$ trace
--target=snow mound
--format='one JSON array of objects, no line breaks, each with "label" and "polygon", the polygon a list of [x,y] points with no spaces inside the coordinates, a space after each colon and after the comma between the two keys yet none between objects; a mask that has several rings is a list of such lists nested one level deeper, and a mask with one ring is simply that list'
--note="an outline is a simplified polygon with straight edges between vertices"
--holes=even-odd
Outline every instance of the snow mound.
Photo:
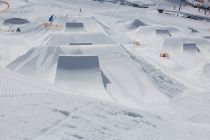
[{"label": "snow mound", "polygon": [[147,25],[138,19],[136,19],[130,22],[126,23],[127,28],[130,29],[136,29],[142,26],[146,26]]}]

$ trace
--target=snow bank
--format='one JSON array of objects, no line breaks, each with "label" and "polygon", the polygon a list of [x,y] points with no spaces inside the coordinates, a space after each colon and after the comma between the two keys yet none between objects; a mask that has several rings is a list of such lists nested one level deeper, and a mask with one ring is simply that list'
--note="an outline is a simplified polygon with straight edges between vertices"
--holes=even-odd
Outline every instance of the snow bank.
[{"label": "snow bank", "polygon": [[147,25],[138,19],[136,19],[131,21],[130,21],[126,23],[125,22],[125,26],[129,29],[136,29],[142,26],[146,26]]}]

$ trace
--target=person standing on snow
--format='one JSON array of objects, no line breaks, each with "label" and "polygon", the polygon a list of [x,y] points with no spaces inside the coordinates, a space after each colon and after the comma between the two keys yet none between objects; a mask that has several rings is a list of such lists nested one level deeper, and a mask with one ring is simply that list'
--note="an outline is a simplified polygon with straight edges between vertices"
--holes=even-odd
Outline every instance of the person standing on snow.
[{"label": "person standing on snow", "polygon": [[53,14],[52,17],[51,15],[49,19],[50,25],[51,27],[54,21],[55,16]]}]

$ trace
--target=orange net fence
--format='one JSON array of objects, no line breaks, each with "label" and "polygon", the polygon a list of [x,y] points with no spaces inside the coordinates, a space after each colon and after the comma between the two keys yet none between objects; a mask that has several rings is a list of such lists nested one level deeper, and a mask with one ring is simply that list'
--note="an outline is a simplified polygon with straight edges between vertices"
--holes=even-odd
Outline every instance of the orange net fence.
[{"label": "orange net fence", "polygon": [[161,54],[160,52],[160,57],[165,58],[169,58],[170,57],[168,53],[164,52],[162,52]]},{"label": "orange net fence", "polygon": [[62,30],[64,28],[63,25],[58,24],[56,23],[52,23],[46,22],[42,24],[44,25],[43,26],[47,29],[58,30]]}]

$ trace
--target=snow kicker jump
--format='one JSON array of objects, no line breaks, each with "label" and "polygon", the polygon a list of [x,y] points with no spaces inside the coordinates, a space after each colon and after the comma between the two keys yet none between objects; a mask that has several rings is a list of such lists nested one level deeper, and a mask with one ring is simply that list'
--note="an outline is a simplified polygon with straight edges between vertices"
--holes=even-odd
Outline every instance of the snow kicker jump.
[{"label": "snow kicker jump", "polygon": [[98,56],[75,56],[77,55],[73,56],[67,56],[63,55],[65,56],[59,56],[57,68],[58,66],[58,69],[69,70],[75,70],[80,69],[78,70],[89,69],[99,69],[99,63]]},{"label": "snow kicker jump", "polygon": [[73,91],[75,90],[76,92],[86,96],[89,96],[104,99],[111,100],[107,93],[106,95],[105,88],[103,82],[102,74],[100,69],[99,60],[98,56],[72,55],[63,55],[58,57],[57,70],[55,80],[55,84],[65,89],[70,89]]},{"label": "snow kicker jump", "polygon": [[84,27],[83,23],[69,22],[66,23],[66,27],[65,31],[67,32],[71,32],[84,31]]}]

